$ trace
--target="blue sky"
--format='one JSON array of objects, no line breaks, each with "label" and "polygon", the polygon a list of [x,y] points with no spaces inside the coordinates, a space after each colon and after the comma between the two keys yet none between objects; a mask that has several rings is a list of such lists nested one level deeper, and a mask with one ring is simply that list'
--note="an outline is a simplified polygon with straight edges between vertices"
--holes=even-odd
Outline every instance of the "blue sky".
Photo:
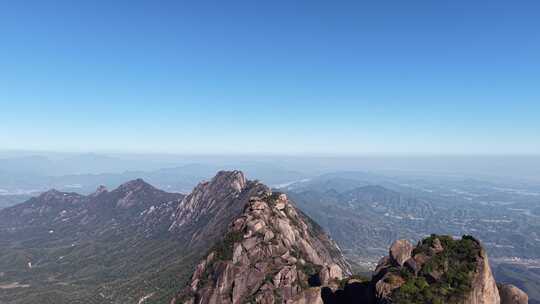
[{"label": "blue sky", "polygon": [[540,154],[540,1],[315,1],[0,1],[0,145],[3,149],[191,153],[338,154]]}]

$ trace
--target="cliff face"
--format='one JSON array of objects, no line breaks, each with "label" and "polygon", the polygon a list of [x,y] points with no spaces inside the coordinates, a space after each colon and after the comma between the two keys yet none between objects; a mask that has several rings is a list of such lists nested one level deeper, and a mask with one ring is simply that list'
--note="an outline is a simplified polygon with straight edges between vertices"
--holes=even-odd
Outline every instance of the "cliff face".
[{"label": "cliff face", "polygon": [[496,304],[501,302],[498,289],[490,267],[487,255],[484,249],[482,248],[478,257],[477,258],[477,266],[471,286],[472,289],[469,293],[466,298],[465,304]]},{"label": "cliff face", "polygon": [[222,239],[196,268],[190,284],[172,303],[195,303],[199,304],[236,303],[322,303],[320,287],[349,274],[350,270],[339,249],[328,237],[319,226],[297,210],[284,194],[275,194],[265,191],[251,197],[239,215],[232,221]]},{"label": "cliff face", "polygon": [[[490,268],[486,253],[478,241],[468,235],[459,240],[455,240],[451,237],[433,235],[421,241],[416,247],[406,240],[399,240],[394,242],[389,251],[389,255],[381,259],[370,282],[364,282],[360,284],[351,280],[345,284],[344,288],[330,293],[325,304],[350,304],[354,303],[379,304],[399,303],[414,304],[432,303],[437,304],[490,304],[509,303],[500,300],[499,292]],[[520,297],[518,292],[508,292],[510,298]]]},{"label": "cliff face", "polygon": [[227,172],[221,171],[214,177],[210,181],[199,183],[189,195],[185,197],[178,207],[173,224],[171,226],[170,230],[178,230],[193,225],[202,220],[208,215],[215,214],[225,211],[230,207],[237,205],[234,202],[247,185],[246,179],[242,172],[238,171]]},{"label": "cliff face", "polygon": [[500,304],[500,299],[498,289],[490,268],[486,253],[478,241],[471,237],[466,236],[459,240],[455,240],[450,237],[433,235],[421,242],[415,247],[406,240],[398,240],[391,246],[389,256],[380,261],[373,279],[377,297],[380,303],[425,303]]}]

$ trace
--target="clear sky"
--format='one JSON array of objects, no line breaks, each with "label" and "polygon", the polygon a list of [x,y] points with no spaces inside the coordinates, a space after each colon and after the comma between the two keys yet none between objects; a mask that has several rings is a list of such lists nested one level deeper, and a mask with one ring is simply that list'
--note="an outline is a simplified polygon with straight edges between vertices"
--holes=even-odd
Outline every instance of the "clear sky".
[{"label": "clear sky", "polygon": [[540,154],[540,1],[252,1],[13,1],[0,1],[0,149],[193,153],[342,154]]}]

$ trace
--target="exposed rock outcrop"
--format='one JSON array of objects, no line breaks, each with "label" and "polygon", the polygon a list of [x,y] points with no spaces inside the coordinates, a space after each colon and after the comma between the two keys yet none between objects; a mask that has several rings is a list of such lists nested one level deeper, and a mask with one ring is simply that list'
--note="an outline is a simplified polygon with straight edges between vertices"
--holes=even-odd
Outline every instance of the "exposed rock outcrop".
[{"label": "exposed rock outcrop", "polygon": [[380,303],[392,303],[414,299],[418,299],[418,294],[424,294],[425,301],[443,301],[440,303],[487,304],[500,304],[500,299],[496,283],[492,274],[485,251],[477,240],[467,236],[460,240],[455,240],[450,237],[433,235],[419,243],[415,248],[406,240],[398,240],[390,247],[389,258],[382,259],[378,266],[373,279],[377,297]]},{"label": "exposed rock outcrop", "polygon": [[501,304],[528,304],[528,295],[516,286],[510,284],[506,284],[499,287],[499,292],[501,300]]},{"label": "exposed rock outcrop", "polygon": [[171,226],[170,230],[177,230],[190,225],[194,225],[208,214],[223,211],[234,204],[234,199],[238,197],[241,192],[245,189],[247,182],[242,172],[238,171],[227,172],[222,171],[209,181],[200,183],[195,187],[191,194],[185,197],[178,207],[173,224]]},{"label": "exposed rock outcrop", "polygon": [[391,245],[389,253],[390,253],[390,257],[392,260],[394,262],[400,266],[404,266],[403,265],[407,260],[411,258],[412,251],[413,249],[413,245],[407,240],[397,240]]},{"label": "exposed rock outcrop", "polygon": [[[243,207],[243,211],[232,221],[222,239],[196,268],[190,284],[172,303],[216,304],[221,303],[322,303],[320,286],[329,284],[351,273],[339,249],[328,237],[319,226],[295,208],[285,194],[272,194],[266,189],[251,197]],[[257,186],[240,182],[235,191],[244,191],[241,185],[248,188]],[[223,201],[215,201],[213,206],[223,204]]]},{"label": "exposed rock outcrop", "polygon": [[[325,304],[348,304],[359,303],[378,304],[401,303],[437,303],[470,304],[497,304],[501,303],[499,292],[490,268],[486,253],[478,241],[470,236],[465,236],[458,241],[449,236],[433,235],[423,240],[415,247],[407,240],[399,240],[393,243],[389,251],[389,255],[381,259],[370,282],[361,284],[356,283],[358,287],[353,293],[350,281],[341,289],[327,295]],[[509,287],[501,291],[501,295],[505,294],[505,298],[523,300],[523,294]],[[507,302],[511,303],[524,303],[522,302]]]},{"label": "exposed rock outcrop", "polygon": [[477,266],[472,283],[472,289],[466,297],[464,304],[496,304],[501,302],[497,285],[492,273],[488,259],[487,254],[483,248],[481,248],[479,256],[477,258]]},{"label": "exposed rock outcrop", "polygon": [[173,216],[169,231],[176,233],[179,237],[184,238],[191,247],[195,247],[213,243],[223,236],[232,220],[239,215],[252,196],[263,196],[270,193],[270,189],[266,186],[256,181],[248,181],[241,171],[221,171],[209,181],[198,184],[194,189],[191,194],[187,195],[178,206],[176,211]]}]

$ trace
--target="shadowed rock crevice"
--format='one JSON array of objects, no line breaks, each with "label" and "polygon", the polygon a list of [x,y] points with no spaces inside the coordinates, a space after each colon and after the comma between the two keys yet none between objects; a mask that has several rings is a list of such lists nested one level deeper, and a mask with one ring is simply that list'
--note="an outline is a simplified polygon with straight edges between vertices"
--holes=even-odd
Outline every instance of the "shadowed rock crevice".
[{"label": "shadowed rock crevice", "polygon": [[375,304],[376,302],[374,296],[374,288],[370,282],[352,282],[354,283],[347,284],[343,289],[339,289],[334,291],[329,287],[325,287],[321,289],[321,297],[324,304]]},{"label": "shadowed rock crevice", "polygon": [[308,283],[310,287],[317,287],[321,286],[321,279],[319,275],[319,273],[318,273],[311,275],[308,279]]}]

